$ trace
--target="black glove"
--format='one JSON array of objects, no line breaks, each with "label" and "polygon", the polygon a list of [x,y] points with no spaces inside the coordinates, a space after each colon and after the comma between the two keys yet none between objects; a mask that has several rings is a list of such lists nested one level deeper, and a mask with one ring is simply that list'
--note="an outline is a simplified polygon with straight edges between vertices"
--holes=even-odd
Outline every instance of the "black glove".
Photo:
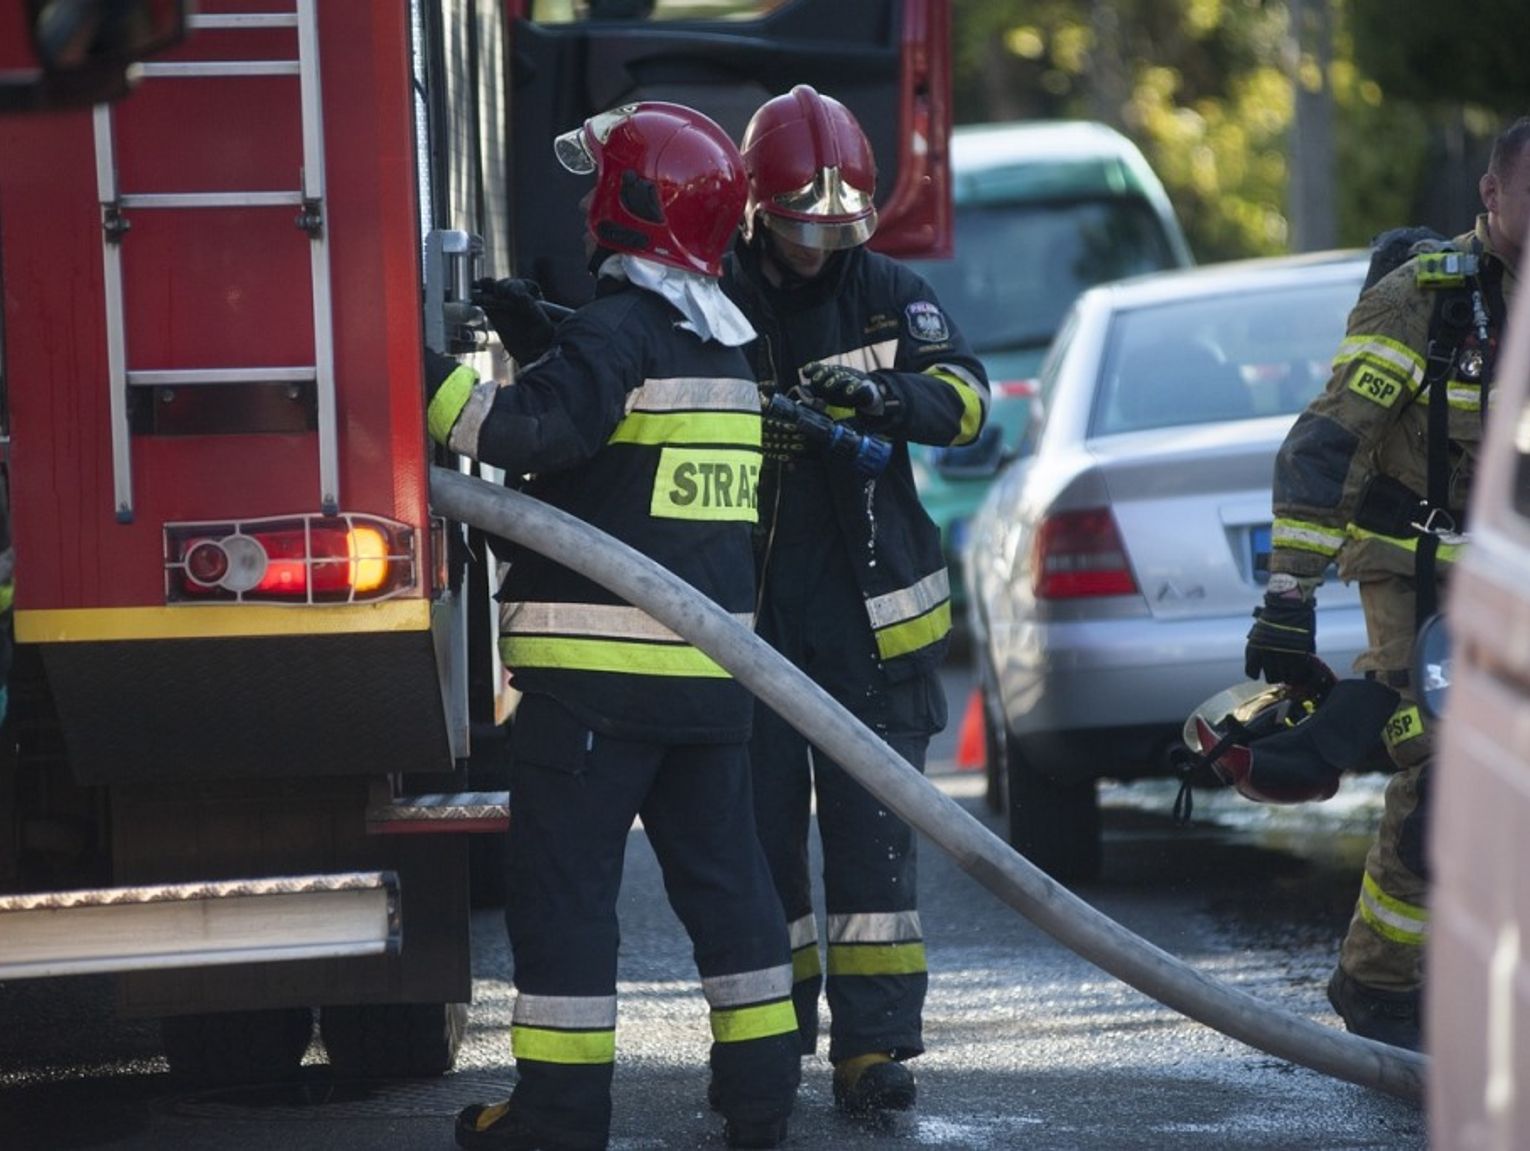
[{"label": "black glove", "polygon": [[1312,599],[1280,593],[1266,593],[1263,606],[1254,610],[1255,622],[1248,634],[1245,656],[1245,675],[1250,679],[1258,679],[1261,674],[1268,683],[1301,685],[1310,682],[1318,673],[1317,668],[1321,666],[1315,659],[1315,608]]},{"label": "black glove", "polygon": [[539,286],[533,280],[509,278],[495,280],[486,278],[474,282],[473,303],[481,309],[510,356],[519,364],[528,364],[540,357],[552,342],[556,327],[541,306],[542,295]]},{"label": "black glove", "polygon": [[428,347],[424,350],[426,397],[428,402],[433,399],[448,377],[461,365],[458,360]]},{"label": "black glove", "polygon": [[824,404],[852,409],[856,412],[870,416],[880,416],[886,405],[886,388],[873,375],[850,367],[819,362],[807,365],[803,370],[804,381],[801,388],[805,395]]},{"label": "black glove", "polygon": [[795,420],[778,414],[767,404],[762,415],[762,451],[765,457],[776,460],[786,460],[804,455],[807,449],[806,439],[799,425]]}]

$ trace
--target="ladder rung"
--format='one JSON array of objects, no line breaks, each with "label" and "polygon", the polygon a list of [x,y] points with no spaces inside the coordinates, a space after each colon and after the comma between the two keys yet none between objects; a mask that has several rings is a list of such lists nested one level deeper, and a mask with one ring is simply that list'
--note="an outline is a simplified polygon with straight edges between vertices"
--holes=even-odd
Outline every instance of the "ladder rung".
[{"label": "ladder rung", "polygon": [[174,369],[129,371],[125,374],[128,386],[163,386],[168,387],[260,383],[306,383],[315,381],[318,373],[313,366],[303,367],[286,367],[221,369]]},{"label": "ladder rung", "polygon": [[288,27],[297,27],[297,13],[213,14],[198,14],[194,13],[190,15],[189,25],[191,29],[238,29]]},{"label": "ladder rung", "polygon": [[269,61],[212,61],[147,63],[140,65],[142,76],[146,78],[176,78],[287,75],[299,75],[300,62],[296,60],[273,60]]},{"label": "ladder rung", "polygon": [[124,209],[161,209],[300,206],[304,203],[302,191],[266,191],[259,192],[146,193],[128,194],[119,197],[118,206]]}]

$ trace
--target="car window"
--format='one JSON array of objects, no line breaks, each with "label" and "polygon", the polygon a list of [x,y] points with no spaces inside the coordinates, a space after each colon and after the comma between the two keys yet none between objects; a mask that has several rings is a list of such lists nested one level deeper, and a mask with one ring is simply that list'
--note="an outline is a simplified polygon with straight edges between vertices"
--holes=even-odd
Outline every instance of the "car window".
[{"label": "car window", "polygon": [[1298,413],[1323,387],[1361,281],[1359,273],[1353,280],[1221,294],[1122,312],[1111,325],[1092,421],[1092,434],[1103,435],[1165,427]]},{"label": "car window", "polygon": [[1059,378],[1061,367],[1074,340],[1080,325],[1079,310],[1075,307],[1068,312],[1061,327],[1051,345],[1039,370],[1037,388],[1039,412],[1036,417],[1038,425],[1030,434],[1030,439],[1033,444],[1039,437],[1048,412],[1052,409],[1051,400]]},{"label": "car window", "polygon": [[1176,262],[1158,219],[1144,200],[1120,198],[1013,204],[969,204],[956,207],[954,258],[945,261],[912,261],[913,267],[928,280],[977,353],[1048,345],[1071,301],[1084,289],[1098,283],[1171,266]]}]

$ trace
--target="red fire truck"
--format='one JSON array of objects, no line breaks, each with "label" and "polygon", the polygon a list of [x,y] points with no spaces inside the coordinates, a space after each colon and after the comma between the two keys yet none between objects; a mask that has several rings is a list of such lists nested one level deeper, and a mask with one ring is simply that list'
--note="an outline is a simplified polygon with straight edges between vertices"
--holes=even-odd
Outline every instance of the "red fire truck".
[{"label": "red fire truck", "polygon": [[[534,275],[554,301],[575,306],[588,294],[576,204],[584,190],[551,160],[551,138],[600,109],[639,99],[671,99],[704,108],[736,135],[760,101],[800,81],[840,96],[860,114],[881,160],[882,247],[898,253],[939,253],[950,238],[943,152],[949,123],[945,0],[739,2],[729,20],[687,19],[684,3],[537,5],[515,0],[202,0],[179,43],[143,62],[128,96],[85,108],[0,117],[0,381],[15,556],[15,658],[0,769],[0,980],[117,971],[122,1011],[161,1018],[170,1068],[200,1078],[272,1077],[297,1067],[318,1024],[331,1064],[364,1075],[437,1074],[452,1066],[469,990],[470,843],[493,844],[509,818],[499,762],[509,697],[494,648],[493,558],[466,529],[431,515],[425,426],[421,356],[425,344],[478,356],[480,371],[510,381],[509,363],[473,326],[468,287],[477,275]],[[25,69],[37,3],[0,3],[0,75]]]}]

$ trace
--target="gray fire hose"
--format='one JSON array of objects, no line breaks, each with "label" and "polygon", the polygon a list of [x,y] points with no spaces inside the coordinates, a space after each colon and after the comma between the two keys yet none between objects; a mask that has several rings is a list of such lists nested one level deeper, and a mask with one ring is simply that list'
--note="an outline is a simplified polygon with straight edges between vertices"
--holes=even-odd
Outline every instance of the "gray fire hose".
[{"label": "gray fire hose", "polygon": [[1264,1003],[1199,972],[1103,915],[1032,865],[926,779],[810,679],[710,600],[646,557],[587,524],[524,494],[435,466],[431,470],[431,501],[436,512],[529,547],[607,587],[706,653],[870,791],[883,804],[946,851],[963,870],[1064,945],[1127,984],[1179,1012],[1258,1049],[1325,1074],[1406,1099],[1421,1099],[1427,1060],[1421,1055],[1341,1032]]}]

